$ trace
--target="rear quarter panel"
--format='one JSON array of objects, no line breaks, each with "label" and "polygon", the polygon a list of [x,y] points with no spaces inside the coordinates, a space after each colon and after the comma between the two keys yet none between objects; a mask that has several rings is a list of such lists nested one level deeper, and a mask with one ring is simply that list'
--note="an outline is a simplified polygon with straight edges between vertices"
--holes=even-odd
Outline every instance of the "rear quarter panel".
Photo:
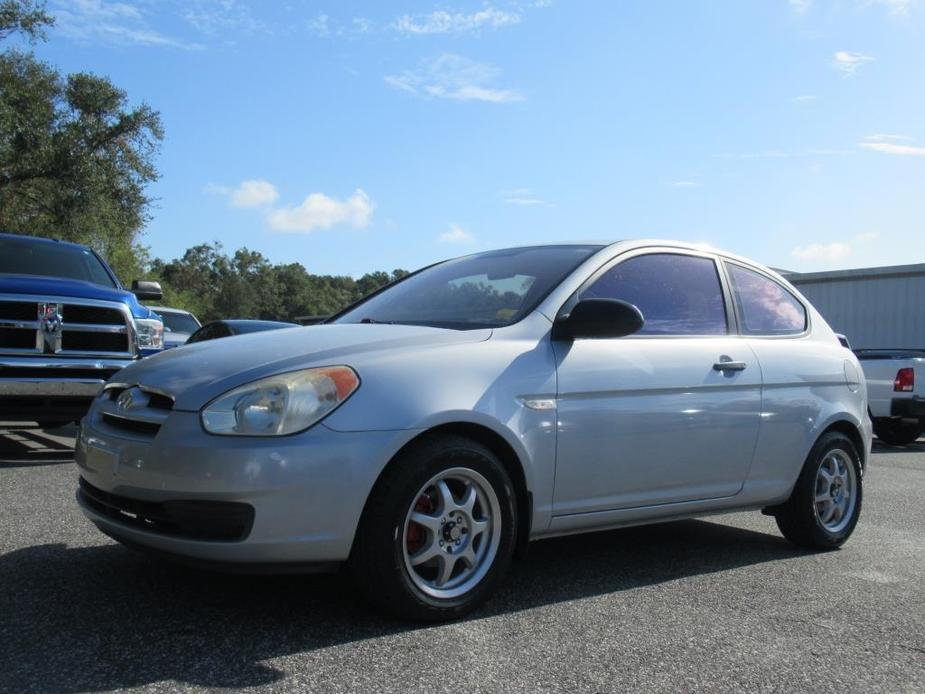
[{"label": "rear quarter panel", "polygon": [[814,309],[811,313],[812,334],[797,338],[746,338],[759,358],[763,377],[761,425],[753,462],[746,486],[752,492],[773,501],[782,501],[787,498],[812,447],[825,430],[836,422],[845,421],[857,428],[865,442],[860,455],[866,461],[870,445],[870,423],[867,414],[866,386],[857,360],[851,352],[840,345],[832,332]]}]

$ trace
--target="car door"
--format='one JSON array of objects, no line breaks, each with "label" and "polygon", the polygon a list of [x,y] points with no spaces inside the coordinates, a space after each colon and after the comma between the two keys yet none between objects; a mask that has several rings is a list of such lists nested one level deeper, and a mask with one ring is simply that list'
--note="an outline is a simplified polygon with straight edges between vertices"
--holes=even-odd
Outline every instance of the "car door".
[{"label": "car door", "polygon": [[580,298],[614,298],[630,302],[639,308],[647,322],[639,333],[618,339],[580,339],[554,342],[558,374],[558,426],[554,516],[734,496],[741,488],[752,460],[760,423],[761,371],[752,350],[737,334],[728,291],[716,258],[711,255],[668,249],[646,249],[621,256],[590,279],[565,306],[564,312]]}]

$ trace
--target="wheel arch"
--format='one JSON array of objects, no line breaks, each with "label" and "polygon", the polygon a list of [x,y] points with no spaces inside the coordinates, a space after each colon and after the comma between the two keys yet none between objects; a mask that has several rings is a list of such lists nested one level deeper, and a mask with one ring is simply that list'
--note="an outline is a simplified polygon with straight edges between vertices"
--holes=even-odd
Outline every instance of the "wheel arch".
[{"label": "wheel arch", "polygon": [[512,482],[517,501],[518,517],[518,534],[515,547],[515,553],[522,556],[529,541],[533,511],[533,497],[528,485],[523,462],[513,446],[502,434],[483,424],[465,421],[452,421],[434,425],[420,431],[413,437],[404,443],[391,457],[380,472],[364,505],[364,514],[369,501],[386,472],[392,467],[409,448],[419,444],[424,440],[441,436],[454,435],[466,437],[486,447],[499,458]]},{"label": "wheel arch", "polygon": [[863,436],[858,426],[854,423],[846,419],[839,419],[828,424],[819,434],[816,438],[813,445],[823,436],[831,432],[836,432],[841,433],[848,437],[854,445],[859,455],[862,471],[866,468],[867,462],[866,458],[867,454]]}]

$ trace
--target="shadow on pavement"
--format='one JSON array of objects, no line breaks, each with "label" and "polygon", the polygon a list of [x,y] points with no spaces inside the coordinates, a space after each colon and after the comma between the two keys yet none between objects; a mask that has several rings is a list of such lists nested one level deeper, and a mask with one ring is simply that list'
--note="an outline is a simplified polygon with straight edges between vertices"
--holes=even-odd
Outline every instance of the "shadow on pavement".
[{"label": "shadow on pavement", "polygon": [[[354,599],[344,579],[334,576],[242,576],[201,572],[153,560],[115,545],[81,548],[50,544],[12,551],[0,559],[0,691],[76,692],[135,687],[166,680],[211,687],[245,687],[284,681],[287,674],[260,661],[427,627],[398,622],[375,613]],[[528,556],[514,565],[499,594],[471,618],[477,619],[511,612],[792,557],[801,554],[780,537],[703,521],[682,521],[668,524],[548,540],[532,544]]]},{"label": "shadow on pavement", "polygon": [[919,438],[916,442],[903,446],[894,446],[885,444],[875,437],[873,441],[872,452],[875,454],[916,453],[920,453],[925,452],[925,438]]},{"label": "shadow on pavement", "polygon": [[53,429],[41,429],[25,426],[5,426],[0,429],[0,468],[67,463],[73,460],[74,439],[77,434],[77,427],[70,426]]}]

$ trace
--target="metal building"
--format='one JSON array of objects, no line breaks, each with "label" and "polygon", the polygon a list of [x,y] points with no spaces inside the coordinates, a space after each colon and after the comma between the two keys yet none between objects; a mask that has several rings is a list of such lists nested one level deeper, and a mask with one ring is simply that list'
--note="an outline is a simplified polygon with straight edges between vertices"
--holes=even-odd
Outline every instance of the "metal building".
[{"label": "metal building", "polygon": [[885,348],[912,348],[925,349],[925,264],[906,265],[810,273],[782,272],[816,307],[835,331],[846,335],[854,349]]}]

